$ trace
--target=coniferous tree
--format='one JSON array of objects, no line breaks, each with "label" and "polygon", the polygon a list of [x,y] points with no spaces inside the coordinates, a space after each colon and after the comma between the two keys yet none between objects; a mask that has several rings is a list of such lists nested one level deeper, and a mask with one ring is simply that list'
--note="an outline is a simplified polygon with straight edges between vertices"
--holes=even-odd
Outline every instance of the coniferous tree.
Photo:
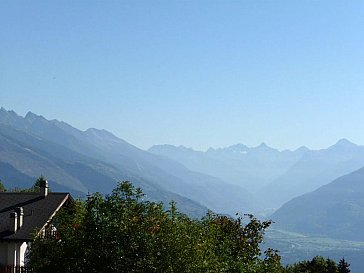
[{"label": "coniferous tree", "polygon": [[46,180],[46,178],[42,175],[40,175],[35,182],[32,188],[34,190],[32,191],[38,192],[40,191],[40,187],[43,181],[44,183]]},{"label": "coniferous tree", "polygon": [[344,258],[343,258],[339,261],[338,268],[338,272],[341,273],[350,273],[350,268],[349,270],[350,264],[346,262]]}]

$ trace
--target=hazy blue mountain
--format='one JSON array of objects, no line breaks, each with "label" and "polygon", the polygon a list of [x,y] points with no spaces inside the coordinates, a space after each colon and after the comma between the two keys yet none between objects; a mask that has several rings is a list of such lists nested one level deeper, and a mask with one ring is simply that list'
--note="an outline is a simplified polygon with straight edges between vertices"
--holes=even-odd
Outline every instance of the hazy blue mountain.
[{"label": "hazy blue mountain", "polygon": [[262,194],[267,201],[272,205],[270,206],[278,207],[293,198],[300,195],[314,190],[328,183],[341,176],[356,170],[364,166],[364,146],[358,146],[345,139],[341,139],[335,144],[327,149],[307,151],[298,162],[291,167],[285,174],[278,178],[269,185],[263,189]]},{"label": "hazy blue mountain", "polygon": [[211,148],[205,152],[195,150],[181,146],[177,147],[172,145],[155,145],[148,150],[155,154],[162,155],[179,162],[183,164],[192,170],[208,174],[223,179],[224,181],[245,187],[252,192],[259,193],[261,188],[272,182],[276,178],[282,175],[293,165],[297,162],[308,149],[303,146],[295,151],[286,150],[281,152],[263,143],[257,147],[250,148],[242,144],[239,144],[224,148],[214,149]]},{"label": "hazy blue mountain", "polygon": [[[37,177],[42,173],[46,175],[49,180],[53,180],[69,189],[83,192],[100,190],[99,182],[95,184],[92,177],[103,178],[103,185],[105,191],[112,190],[115,180],[110,178],[111,174],[117,175],[118,170],[112,168],[111,166],[96,160],[88,158],[64,147],[28,134],[23,131],[14,129],[6,125],[0,124],[0,147],[1,151],[0,156],[0,161],[5,162],[11,165],[16,169],[22,171],[22,173],[30,177]],[[82,175],[87,168],[91,176],[88,179],[87,186],[78,179],[77,175]],[[72,175],[68,170],[73,168],[76,165],[83,171],[76,175]],[[102,174],[107,172],[108,176]]]},{"label": "hazy blue mountain", "polygon": [[343,176],[324,186],[316,190],[293,199],[285,204],[270,217],[276,222],[275,227],[283,229],[307,234],[322,235],[334,238],[349,240],[364,241],[364,167],[358,170]]},{"label": "hazy blue mountain", "polygon": [[30,135],[20,130],[16,130],[6,125],[0,124],[0,178],[4,183],[7,188],[26,188],[31,186],[40,174],[45,175],[49,181],[53,190],[60,191],[69,191],[75,196],[85,196],[89,190],[91,192],[99,191],[105,193],[110,192],[119,180],[130,180],[137,186],[142,187],[147,199],[167,203],[174,199],[178,204],[181,210],[195,216],[202,216],[207,210],[207,208],[190,199],[181,196],[168,191],[155,184],[140,177],[129,173],[125,173],[109,164],[84,156],[57,144]]},{"label": "hazy blue mountain", "polygon": [[[18,133],[9,134],[18,141],[26,141],[25,147],[21,147],[13,157],[13,162],[9,158],[5,161],[30,176],[41,174],[56,176],[52,179],[61,183],[59,177],[62,177],[62,183],[68,183],[67,186],[84,192],[90,188],[92,184],[95,189],[105,191],[115,185],[115,180],[120,180],[143,181],[143,190],[147,189],[152,195],[162,191],[172,196],[186,197],[215,211],[226,213],[232,213],[238,211],[250,212],[252,199],[245,189],[236,186],[232,186],[217,178],[191,171],[181,164],[172,160],[143,151],[108,132],[104,130],[92,129],[81,131],[63,122],[55,120],[49,120],[30,112],[23,118],[12,111],[6,111],[3,107],[0,111],[0,122],[3,131],[5,127]],[[30,164],[32,156],[37,158],[36,162],[41,162],[44,169]],[[48,154],[38,156],[32,153],[35,148]],[[33,145],[31,151],[27,151],[27,140]],[[57,157],[57,165],[52,161],[52,157]],[[95,170],[93,181],[88,179]],[[67,172],[61,173],[65,168]],[[183,204],[188,202],[184,199]],[[30,141],[28,137],[32,137]],[[24,159],[21,155],[25,155]]]},{"label": "hazy blue mountain", "polygon": [[[0,178],[3,183],[7,189],[22,188],[29,188],[34,185],[35,179],[21,172],[8,163],[0,162],[0,173],[1,177]],[[15,184],[10,181],[16,181],[17,183]]]}]

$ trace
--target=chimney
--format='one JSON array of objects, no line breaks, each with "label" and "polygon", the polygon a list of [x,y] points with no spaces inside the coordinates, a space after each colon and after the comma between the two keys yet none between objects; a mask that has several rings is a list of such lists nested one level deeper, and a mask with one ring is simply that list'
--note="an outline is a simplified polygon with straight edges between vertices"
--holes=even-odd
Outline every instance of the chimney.
[{"label": "chimney", "polygon": [[18,225],[17,227],[17,213],[15,212],[11,212],[10,215],[10,226],[9,230],[14,233],[16,233]]},{"label": "chimney", "polygon": [[18,217],[17,222],[17,227],[18,231],[22,226],[23,224],[24,214],[23,209],[22,207],[18,207],[15,209],[15,213],[16,212]]},{"label": "chimney", "polygon": [[40,183],[40,192],[43,197],[46,197],[48,194],[48,181],[44,179],[44,181],[43,179]]}]

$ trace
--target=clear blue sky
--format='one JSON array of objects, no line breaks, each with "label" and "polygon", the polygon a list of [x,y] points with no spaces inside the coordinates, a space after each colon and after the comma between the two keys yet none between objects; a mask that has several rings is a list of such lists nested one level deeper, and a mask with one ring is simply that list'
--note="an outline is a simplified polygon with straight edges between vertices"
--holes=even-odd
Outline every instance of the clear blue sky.
[{"label": "clear blue sky", "polygon": [[147,148],[154,144],[170,143],[203,149],[241,143],[253,146],[263,141],[272,147],[294,149],[303,144],[313,148],[327,147],[343,137],[364,145],[364,1],[306,1],[302,0],[272,1],[170,1],[35,1],[1,0],[0,5],[0,105],[24,115],[28,111],[65,121],[81,129],[92,127],[107,129],[138,147]]}]

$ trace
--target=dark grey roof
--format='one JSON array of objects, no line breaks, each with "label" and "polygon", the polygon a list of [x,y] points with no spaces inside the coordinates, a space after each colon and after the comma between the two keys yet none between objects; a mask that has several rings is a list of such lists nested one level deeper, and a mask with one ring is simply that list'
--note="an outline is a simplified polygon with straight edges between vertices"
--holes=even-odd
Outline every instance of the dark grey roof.
[{"label": "dark grey roof", "polygon": [[[43,227],[51,218],[58,209],[66,202],[71,199],[69,193],[49,193],[45,198],[39,193],[20,193],[6,192],[4,193],[0,193],[0,241],[8,240],[23,241],[33,241],[35,230]],[[23,207],[24,215],[22,227],[14,233],[10,231],[10,213],[13,212],[16,207]]]}]

